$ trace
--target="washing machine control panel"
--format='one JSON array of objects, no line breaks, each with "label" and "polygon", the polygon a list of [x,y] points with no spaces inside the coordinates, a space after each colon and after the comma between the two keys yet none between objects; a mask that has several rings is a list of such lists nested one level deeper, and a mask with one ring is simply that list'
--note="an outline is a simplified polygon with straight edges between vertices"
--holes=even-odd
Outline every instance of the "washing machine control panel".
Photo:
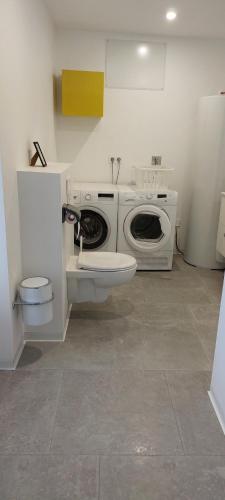
[{"label": "washing machine control panel", "polygon": [[114,192],[104,191],[85,191],[71,190],[70,197],[70,203],[73,204],[83,205],[92,204],[99,205],[104,204],[108,205],[117,204],[118,196],[118,194]]}]

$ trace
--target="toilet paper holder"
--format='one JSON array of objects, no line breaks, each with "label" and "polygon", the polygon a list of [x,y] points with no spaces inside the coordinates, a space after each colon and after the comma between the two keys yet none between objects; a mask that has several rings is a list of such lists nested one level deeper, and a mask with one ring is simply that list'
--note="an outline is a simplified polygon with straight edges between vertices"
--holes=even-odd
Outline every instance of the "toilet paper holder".
[{"label": "toilet paper holder", "polygon": [[50,299],[46,300],[43,302],[29,302],[23,301],[20,297],[19,293],[17,290],[15,297],[15,298],[12,304],[12,307],[14,310],[16,306],[24,306],[22,305],[30,306],[38,306],[42,305],[47,304],[53,301],[55,297],[54,298],[54,293],[52,293],[52,297]]},{"label": "toilet paper holder", "polygon": [[53,308],[52,304],[54,297],[51,280],[49,278],[41,276],[35,276],[23,279],[19,284],[13,305],[13,309],[17,306],[21,307],[23,321],[25,325],[38,326],[48,323],[53,320]]}]

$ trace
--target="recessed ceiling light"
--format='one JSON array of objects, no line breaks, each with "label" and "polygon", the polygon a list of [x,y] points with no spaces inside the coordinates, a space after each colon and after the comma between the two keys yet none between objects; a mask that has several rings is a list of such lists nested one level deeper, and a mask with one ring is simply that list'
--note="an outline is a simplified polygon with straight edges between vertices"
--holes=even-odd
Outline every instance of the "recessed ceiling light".
[{"label": "recessed ceiling light", "polygon": [[149,50],[147,45],[140,45],[138,48],[138,54],[142,57],[148,56],[147,55],[149,51]]},{"label": "recessed ceiling light", "polygon": [[172,10],[167,11],[166,16],[167,20],[172,21],[176,19],[177,15],[176,11],[171,9]]}]

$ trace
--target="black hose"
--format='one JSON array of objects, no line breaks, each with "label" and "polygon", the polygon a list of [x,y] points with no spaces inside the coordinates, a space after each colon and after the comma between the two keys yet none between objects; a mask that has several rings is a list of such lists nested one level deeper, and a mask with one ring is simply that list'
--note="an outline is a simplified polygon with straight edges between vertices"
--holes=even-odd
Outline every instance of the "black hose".
[{"label": "black hose", "polygon": [[180,248],[178,242],[178,228],[176,225],[176,237],[175,235],[176,250],[177,250],[179,254],[183,256],[184,254],[182,250]]}]

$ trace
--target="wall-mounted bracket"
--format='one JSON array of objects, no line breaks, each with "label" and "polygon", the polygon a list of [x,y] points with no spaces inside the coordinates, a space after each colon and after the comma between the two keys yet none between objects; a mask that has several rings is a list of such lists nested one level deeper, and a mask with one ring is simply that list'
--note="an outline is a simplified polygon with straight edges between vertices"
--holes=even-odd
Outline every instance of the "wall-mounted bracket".
[{"label": "wall-mounted bracket", "polygon": [[12,306],[13,310],[16,306],[24,306],[22,305],[29,306],[38,306],[50,303],[51,302],[54,300],[54,294],[51,295],[53,296],[49,299],[43,302],[28,302],[30,303],[21,300],[19,295],[17,291],[15,298],[14,302],[13,302]]}]

